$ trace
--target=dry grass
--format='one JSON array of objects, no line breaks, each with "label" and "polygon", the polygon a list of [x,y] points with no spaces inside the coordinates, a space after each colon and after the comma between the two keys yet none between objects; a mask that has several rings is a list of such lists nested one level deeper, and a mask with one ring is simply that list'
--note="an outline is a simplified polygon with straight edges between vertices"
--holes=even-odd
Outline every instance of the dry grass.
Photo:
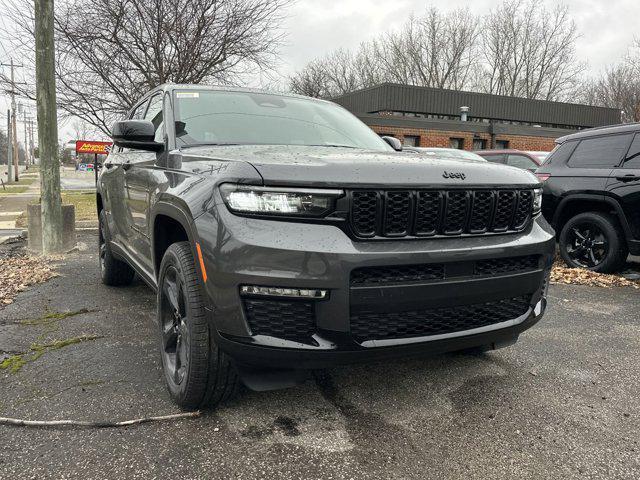
[{"label": "dry grass", "polygon": [[35,284],[42,283],[56,276],[57,276],[50,259],[45,257],[16,255],[6,258],[0,258],[0,293],[0,309],[7,305],[13,303],[15,297],[30,286]]},{"label": "dry grass", "polygon": [[609,288],[614,287],[625,287],[640,288],[640,282],[630,280],[618,275],[597,273],[589,270],[578,268],[570,268],[560,261],[556,261],[551,272],[551,283],[560,284],[568,284],[592,286]]}]

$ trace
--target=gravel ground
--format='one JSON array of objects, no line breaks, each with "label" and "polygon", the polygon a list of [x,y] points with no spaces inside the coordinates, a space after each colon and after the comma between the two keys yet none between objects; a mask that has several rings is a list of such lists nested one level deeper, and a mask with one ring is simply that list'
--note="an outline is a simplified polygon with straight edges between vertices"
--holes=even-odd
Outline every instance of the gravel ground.
[{"label": "gravel ground", "polygon": [[[478,356],[458,354],[366,365],[316,372],[314,380],[293,389],[263,393],[245,392],[236,401],[200,418],[106,430],[40,429],[0,426],[0,478],[153,478],[174,475],[184,479],[223,478],[640,478],[640,358],[640,297],[637,290],[553,285],[547,316],[510,348]],[[28,350],[32,344],[98,335],[95,339],[48,351],[15,373],[0,370],[0,415],[30,419],[118,420],[177,412],[163,387],[153,324],[154,296],[143,284],[121,289],[103,287],[99,282],[93,235],[83,233],[80,239],[92,248],[73,254],[59,267],[60,276],[20,294],[15,303],[0,311],[0,359]],[[86,312],[56,320],[56,312]]]}]

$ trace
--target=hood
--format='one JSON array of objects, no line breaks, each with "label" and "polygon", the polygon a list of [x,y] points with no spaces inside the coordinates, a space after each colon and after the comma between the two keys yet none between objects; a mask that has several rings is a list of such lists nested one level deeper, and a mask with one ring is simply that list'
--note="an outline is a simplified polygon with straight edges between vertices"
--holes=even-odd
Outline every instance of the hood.
[{"label": "hood", "polygon": [[440,158],[432,155],[426,156],[414,153],[370,151],[350,148],[270,145],[240,145],[236,146],[217,146],[195,147],[188,149],[188,156],[207,157],[217,160],[249,162],[263,178],[265,185],[277,185],[319,187],[415,187],[440,185],[445,186],[536,185],[540,183],[535,176],[525,170],[492,163]]}]

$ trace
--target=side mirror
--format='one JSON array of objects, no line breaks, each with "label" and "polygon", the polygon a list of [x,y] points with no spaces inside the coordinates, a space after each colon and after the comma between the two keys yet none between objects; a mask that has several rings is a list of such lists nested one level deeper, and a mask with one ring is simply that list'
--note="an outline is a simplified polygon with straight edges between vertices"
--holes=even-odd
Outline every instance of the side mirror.
[{"label": "side mirror", "polygon": [[152,122],[147,120],[122,120],[114,123],[112,128],[111,135],[114,145],[125,148],[156,152],[161,152],[164,148],[164,144],[155,141],[155,128]]},{"label": "side mirror", "polygon": [[397,138],[389,136],[382,136],[381,138],[391,146],[394,150],[398,151],[402,151],[403,147],[402,148],[402,144]]}]

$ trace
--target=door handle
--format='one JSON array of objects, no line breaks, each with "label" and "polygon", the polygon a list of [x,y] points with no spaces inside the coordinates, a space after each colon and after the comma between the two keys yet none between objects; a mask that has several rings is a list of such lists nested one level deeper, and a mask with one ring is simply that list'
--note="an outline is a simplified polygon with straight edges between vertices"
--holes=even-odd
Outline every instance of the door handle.
[{"label": "door handle", "polygon": [[617,180],[624,182],[626,182],[640,180],[640,175],[630,174],[626,174],[628,175],[621,176],[617,176],[616,179]]},{"label": "door handle", "polygon": [[128,161],[124,163],[123,162],[122,166],[125,171],[129,170],[132,166],[132,163],[129,161]]}]

